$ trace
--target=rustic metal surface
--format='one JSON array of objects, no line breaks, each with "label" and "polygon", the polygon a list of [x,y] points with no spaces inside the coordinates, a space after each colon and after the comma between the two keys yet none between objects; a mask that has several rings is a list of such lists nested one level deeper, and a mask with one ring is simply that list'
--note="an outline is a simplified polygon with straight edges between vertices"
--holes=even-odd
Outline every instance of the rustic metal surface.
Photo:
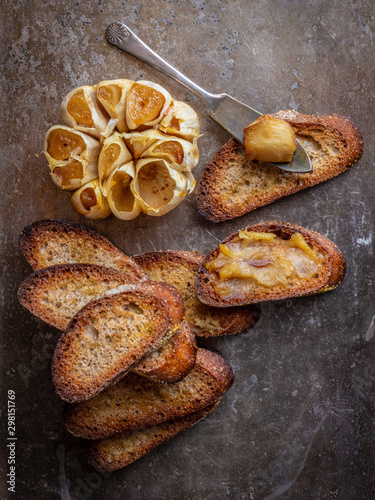
[{"label": "rustic metal surface", "polygon": [[[1,188],[2,315],[1,470],[1,498],[43,499],[164,499],[371,499],[375,497],[374,358],[374,208],[374,53],[375,7],[366,0],[334,2],[326,0],[311,2],[260,0],[157,1],[17,1],[3,5],[2,32],[3,62]],[[335,291],[322,295],[263,304],[260,324],[245,334],[205,342],[221,351],[232,364],[237,381],[216,410],[207,419],[123,470],[103,477],[86,464],[84,443],[71,437],[62,425],[62,403],[53,391],[49,365],[58,334],[21,308],[15,295],[19,284],[31,271],[18,249],[18,235],[25,225],[40,218],[61,218],[82,223],[106,236],[128,254],[169,248],[208,251],[221,239],[250,223],[271,219],[289,221],[320,232],[337,243],[347,258],[348,270],[343,284]],[[44,134],[50,125],[60,123],[58,108],[63,96],[74,87],[112,78],[151,79],[167,87],[175,98],[186,101],[198,111],[204,135],[199,141],[201,159],[195,171],[198,177],[209,158],[229,137],[203,113],[201,102],[178,84],[110,46],[103,38],[106,26],[116,20],[125,22],[161,55],[203,87],[212,92],[225,91],[265,113],[290,108],[307,113],[339,113],[351,117],[364,135],[365,151],[360,163],[335,179],[282,200],[240,218],[215,225],[198,216],[193,194],[172,212],[160,218],[142,216],[128,223],[112,217],[100,222],[84,220],[69,204],[70,195],[52,185],[42,151]],[[16,495],[7,490],[8,457],[6,419],[8,389],[16,392]]]}]

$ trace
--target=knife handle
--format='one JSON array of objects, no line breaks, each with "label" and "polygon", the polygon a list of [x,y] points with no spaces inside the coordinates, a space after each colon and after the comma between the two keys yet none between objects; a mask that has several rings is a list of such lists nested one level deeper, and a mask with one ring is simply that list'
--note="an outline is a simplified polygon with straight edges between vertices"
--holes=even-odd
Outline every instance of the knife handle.
[{"label": "knife handle", "polygon": [[204,89],[200,87],[171,65],[156,53],[129,29],[125,24],[118,22],[114,22],[108,26],[105,35],[107,41],[118,48],[163,72],[170,76],[186,87],[192,92],[202,99],[211,108],[219,97],[218,95],[209,93]]}]

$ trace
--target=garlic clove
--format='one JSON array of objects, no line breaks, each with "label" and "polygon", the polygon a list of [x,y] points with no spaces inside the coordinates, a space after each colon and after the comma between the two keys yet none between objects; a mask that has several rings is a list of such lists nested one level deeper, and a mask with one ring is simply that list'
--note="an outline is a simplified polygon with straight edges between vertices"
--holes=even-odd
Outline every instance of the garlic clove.
[{"label": "garlic clove", "polygon": [[183,174],[170,167],[166,161],[161,159],[139,159],[136,165],[136,175],[131,184],[131,188],[134,194],[139,201],[143,210],[147,215],[160,216],[168,212],[182,202],[187,193],[187,179]]},{"label": "garlic clove", "polygon": [[106,188],[104,186],[104,182],[117,167],[131,161],[132,160],[132,156],[119,133],[115,133],[105,140],[98,160],[98,170],[100,182],[100,185],[104,195],[107,196]]},{"label": "garlic clove", "polygon": [[105,197],[100,190],[99,179],[96,179],[86,184],[79,189],[72,195],[71,200],[73,206],[76,211],[87,218],[92,219],[103,219],[109,216],[111,212],[109,205]]},{"label": "garlic clove", "polygon": [[55,185],[64,190],[75,190],[89,182],[97,178],[98,173],[97,162],[89,163],[85,161],[83,162],[73,159],[65,164],[54,167],[51,171],[51,177]]},{"label": "garlic clove", "polygon": [[267,162],[290,162],[297,145],[294,132],[290,124],[283,120],[269,115],[263,115],[244,129],[244,142],[247,159],[256,160]]},{"label": "garlic clove", "polygon": [[100,149],[100,143],[89,135],[73,129],[64,125],[57,125],[50,128],[47,132],[44,143],[44,152],[48,160],[51,168],[65,163],[73,158],[93,162],[97,159]]},{"label": "garlic clove", "polygon": [[159,123],[163,118],[172,102],[172,98],[168,91],[161,86],[153,82],[145,81],[134,82],[127,94],[126,101],[126,120],[129,130],[132,130],[145,127],[151,127]]},{"label": "garlic clove", "polygon": [[192,142],[200,136],[200,129],[198,114],[187,104],[181,101],[173,100],[165,116],[160,123],[159,128],[164,133],[171,135],[179,136],[186,140]]},{"label": "garlic clove", "polygon": [[89,86],[84,86],[74,89],[65,96],[60,107],[60,112],[62,119],[66,125],[82,132],[89,134],[97,139],[101,139],[101,134],[106,130],[109,118],[97,99],[95,87]]},{"label": "garlic clove", "polygon": [[99,82],[96,86],[97,96],[98,99],[110,117],[117,120],[117,130],[120,132],[125,132],[129,130],[126,124],[126,114],[125,110],[127,93],[133,85],[133,81],[125,79],[118,79],[116,80],[108,80]]},{"label": "garlic clove", "polygon": [[131,161],[124,165],[117,167],[104,182],[104,189],[107,194],[108,205],[115,216],[123,220],[131,220],[138,216],[141,211],[141,205],[137,198],[134,195],[131,189],[131,183],[135,176],[135,170],[134,163]]},{"label": "garlic clove", "polygon": [[187,170],[190,171],[195,167],[199,159],[199,152],[196,143],[192,143],[178,137],[171,136],[158,132],[157,136],[155,136],[158,140],[149,146],[141,155],[142,158],[154,157],[164,159],[180,172]]}]

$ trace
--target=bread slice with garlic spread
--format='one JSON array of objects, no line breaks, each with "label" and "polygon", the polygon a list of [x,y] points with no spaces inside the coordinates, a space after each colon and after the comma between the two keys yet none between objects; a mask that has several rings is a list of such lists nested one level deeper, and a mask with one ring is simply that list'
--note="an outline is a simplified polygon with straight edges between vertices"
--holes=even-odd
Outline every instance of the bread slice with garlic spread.
[{"label": "bread slice with garlic spread", "polygon": [[186,307],[186,319],[195,335],[202,337],[213,337],[234,334],[242,332],[253,327],[260,317],[260,310],[257,306],[237,307],[225,310],[203,304],[198,298],[195,288],[198,269],[205,257],[200,252],[184,251],[161,251],[159,252],[151,252],[136,256],[133,258],[147,274],[151,280],[165,282],[176,287],[183,299]]},{"label": "bread slice with garlic spread", "polygon": [[67,221],[50,219],[37,221],[27,226],[20,235],[19,241],[21,250],[34,270],[60,264],[81,263],[95,264],[120,270],[140,280],[147,280],[147,276],[132,259],[117,248],[107,239],[83,226]]},{"label": "bread slice with garlic spread", "polygon": [[167,421],[148,427],[127,432],[117,436],[91,442],[88,451],[88,461],[95,469],[102,473],[109,472],[120,469],[126,466],[150,452],[158,446],[168,441],[181,432],[191,427],[207,416],[219,403],[222,398],[219,398],[216,402],[202,409],[182,417]]},{"label": "bread slice with garlic spread", "polygon": [[77,312],[60,338],[55,351],[52,364],[52,375],[56,391],[64,401],[73,402],[82,401],[90,398],[121,378],[148,354],[160,348],[180,327],[183,320],[185,308],[180,296],[174,288],[164,284],[144,282],[137,284],[124,285],[109,291],[100,297],[92,300]]},{"label": "bread slice with garlic spread", "polygon": [[357,128],[350,120],[338,115],[304,115],[294,111],[281,111],[271,116],[283,119],[291,125],[299,141],[303,144],[311,159],[313,168],[312,172],[304,173],[286,172],[269,163],[253,161],[246,158],[245,150],[236,139],[229,140],[214,156],[205,168],[198,184],[196,200],[198,211],[206,218],[214,222],[218,222],[238,217],[255,209],[271,203],[281,198],[330,179],[345,171],[360,159],[363,149],[363,140]]},{"label": "bread slice with garlic spread", "polygon": [[[90,264],[64,264],[40,269],[35,272],[22,282],[18,291],[18,297],[21,304],[33,314],[48,324],[60,330],[65,330],[74,315],[86,304],[96,297],[119,286],[140,281],[134,275],[117,270]],[[185,321],[176,334],[161,347],[143,359],[134,369],[138,374],[170,383],[178,381],[189,373],[195,362],[196,346],[195,337]]]},{"label": "bread slice with garlic spread", "polygon": [[127,431],[147,427],[187,415],[203,409],[217,401],[233,384],[234,376],[231,366],[219,354],[199,348],[197,352],[196,364],[190,373],[182,380],[175,384],[163,384],[151,381],[132,373],[93,398],[83,402],[65,406],[64,421],[67,428],[74,436],[90,439],[99,439],[121,434]]},{"label": "bread slice with garlic spread", "polygon": [[197,280],[197,295],[203,303],[218,307],[225,307],[280,299],[328,291],[339,285],[344,278],[345,270],[345,260],[339,248],[331,241],[320,234],[292,224],[275,221],[271,221],[253,225],[231,235],[207,255],[200,267]]}]

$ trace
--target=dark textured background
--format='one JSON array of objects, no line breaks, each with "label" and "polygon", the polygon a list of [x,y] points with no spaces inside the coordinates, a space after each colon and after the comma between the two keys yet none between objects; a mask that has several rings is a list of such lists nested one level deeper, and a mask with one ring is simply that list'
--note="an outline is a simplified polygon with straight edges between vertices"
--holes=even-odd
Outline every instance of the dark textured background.
[{"label": "dark textured background", "polygon": [[[375,357],[373,280],[374,276],[374,55],[375,9],[371,1],[214,0],[204,1],[37,1],[16,0],[2,5],[2,51],[3,63],[1,183],[2,334],[1,450],[5,451],[5,414],[7,389],[16,390],[17,414],[17,495],[6,494],[6,453],[1,464],[1,498],[34,499],[150,500],[199,499],[375,499],[374,399]],[[317,296],[263,304],[261,322],[249,333],[206,342],[224,353],[236,372],[236,382],[217,409],[204,421],[123,470],[104,477],[93,471],[86,463],[84,444],[63,430],[61,400],[54,394],[50,374],[50,364],[57,333],[22,309],[15,298],[18,285],[31,271],[18,249],[17,238],[23,226],[39,218],[58,218],[79,222],[102,233],[129,255],[150,250],[177,249],[208,251],[221,239],[250,223],[276,218],[319,231],[340,245],[349,265],[344,283],[333,292]],[[230,137],[208,118],[202,103],[179,84],[108,45],[103,37],[106,26],[114,21],[124,21],[158,53],[212,93],[225,91],[266,113],[291,108],[306,113],[338,113],[351,117],[364,135],[365,151],[361,161],[344,175],[231,221],[214,225],[198,215],[193,194],[170,213],[160,218],[142,216],[128,223],[112,217],[105,221],[86,221],[71,208],[68,194],[53,186],[42,151],[44,134],[50,125],[60,123],[58,108],[63,96],[74,87],[112,78],[151,79],[167,87],[175,98],[189,102],[199,114],[203,136],[199,141],[201,159],[195,171],[198,178],[209,158]]]}]

